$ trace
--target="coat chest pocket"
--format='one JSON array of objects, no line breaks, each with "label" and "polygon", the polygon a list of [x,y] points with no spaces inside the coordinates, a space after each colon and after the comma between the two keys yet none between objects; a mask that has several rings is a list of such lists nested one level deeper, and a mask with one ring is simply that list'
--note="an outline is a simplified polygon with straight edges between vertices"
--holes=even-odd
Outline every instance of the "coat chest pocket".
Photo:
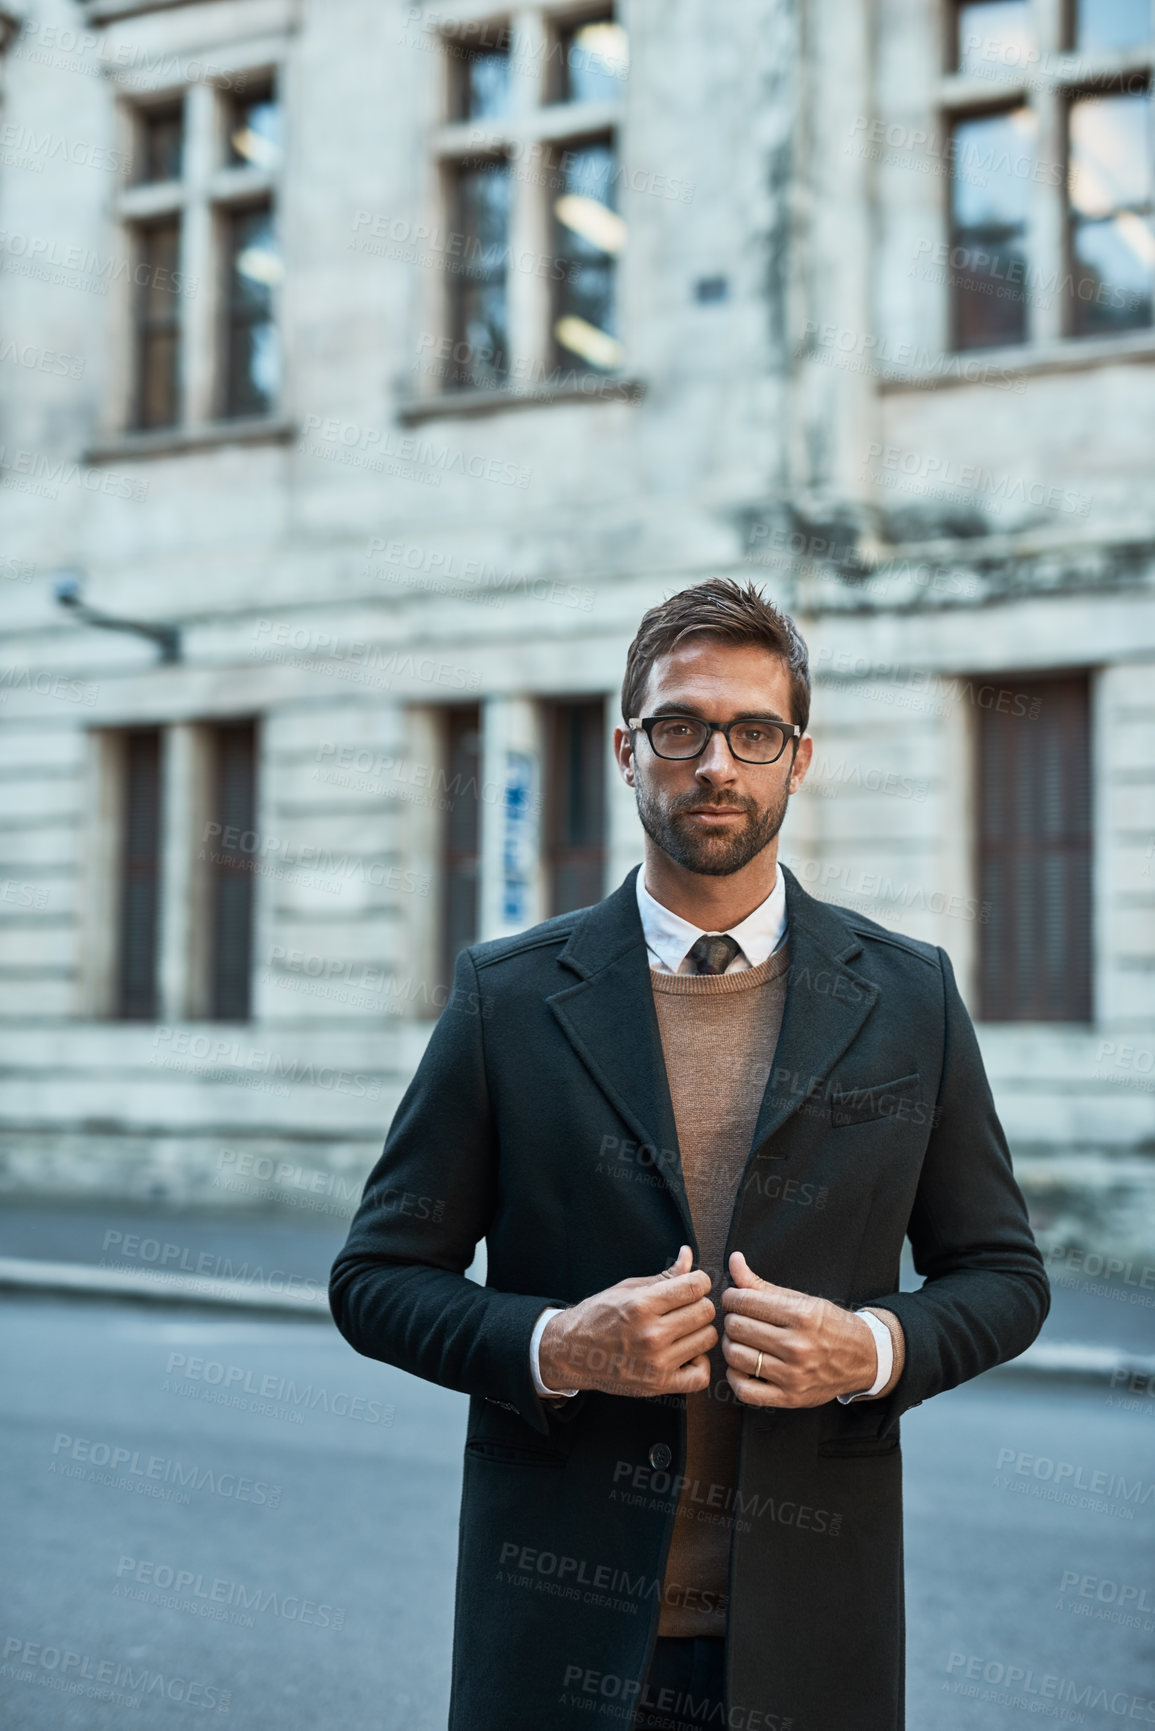
[{"label": "coat chest pocket", "polygon": [[832,1126],[836,1129],[879,1120],[922,1127],[929,1122],[930,1108],[922,1096],[920,1073],[916,1071],[889,1080],[860,1082],[840,1079],[831,1082],[830,1111]]}]

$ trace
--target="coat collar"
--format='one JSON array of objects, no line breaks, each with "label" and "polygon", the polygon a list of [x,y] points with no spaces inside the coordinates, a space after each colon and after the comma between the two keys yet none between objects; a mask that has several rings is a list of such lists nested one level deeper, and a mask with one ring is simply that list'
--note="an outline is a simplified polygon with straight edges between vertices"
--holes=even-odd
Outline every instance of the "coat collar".
[{"label": "coat collar", "polygon": [[[557,961],[579,978],[547,999],[571,1044],[608,1099],[643,1143],[670,1153],[654,1163],[667,1178],[690,1242],[696,1242],[681,1170],[676,1131],[634,882],[636,867],[619,888],[579,920]],[[880,995],[880,988],[846,964],[863,949],[860,940],[835,909],[809,895],[789,868],[779,863],[786,882],[786,920],[790,957],[782,1024],[752,1143],[752,1158],[810,1094],[818,1092],[832,1067],[851,1043]]]}]

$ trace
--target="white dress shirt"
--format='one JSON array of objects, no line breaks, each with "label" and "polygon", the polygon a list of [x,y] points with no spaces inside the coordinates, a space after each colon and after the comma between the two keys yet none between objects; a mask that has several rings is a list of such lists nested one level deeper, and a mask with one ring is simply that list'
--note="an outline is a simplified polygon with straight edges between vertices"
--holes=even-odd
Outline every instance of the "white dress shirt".
[{"label": "white dress shirt", "polygon": [[[645,886],[643,870],[639,870],[636,880],[636,893],[651,971],[688,974],[694,971],[688,961],[688,952],[705,932],[657,902]],[[726,930],[740,947],[724,972],[731,973],[758,966],[778,949],[785,935],[786,917],[785,878],[777,868],[774,886],[769,896],[744,919]]]},{"label": "white dress shirt", "polygon": [[[636,882],[637,900],[651,971],[687,974],[695,972],[688,959],[689,950],[706,932],[659,903],[644,885],[644,868],[638,871]],[[786,935],[786,906],[785,879],[777,867],[774,886],[769,895],[744,919],[726,930],[740,947],[724,971],[728,974],[759,966],[779,948]],[[573,1396],[579,1390],[549,1390],[541,1380],[539,1362],[540,1339],[551,1316],[561,1313],[559,1307],[548,1307],[538,1317],[530,1344],[531,1367],[536,1392],[542,1397]],[[873,1328],[878,1356],[877,1374],[872,1388],[861,1393],[876,1393],[891,1376],[891,1337],[884,1324],[871,1313],[860,1312]],[[843,1404],[861,1397],[857,1394],[837,1397]]]}]

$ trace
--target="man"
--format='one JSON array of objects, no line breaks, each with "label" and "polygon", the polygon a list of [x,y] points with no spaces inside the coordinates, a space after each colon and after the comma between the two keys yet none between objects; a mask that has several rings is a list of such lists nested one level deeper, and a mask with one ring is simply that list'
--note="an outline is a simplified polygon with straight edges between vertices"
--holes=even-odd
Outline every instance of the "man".
[{"label": "man", "polygon": [[[1026,1349],[1048,1313],[1049,1290],[968,1017],[945,951],[813,898],[777,859],[777,832],[810,763],[808,653],[793,624],[752,588],[712,579],[647,612],[629,652],[615,752],[645,829],[645,864],[603,903],[461,954],[453,994],[397,1114],[331,1278],[336,1324],[356,1349],[468,1395],[450,1731],[555,1731],[607,1721],[629,1731],[722,1725],[734,1731],[902,1731],[904,1670],[900,1417],[905,1411]],[[904,1235],[924,1285],[898,1291]],[[483,1236],[489,1253],[485,1287],[464,1277]],[[437,1200],[422,1212],[396,1206],[403,1192]]]}]

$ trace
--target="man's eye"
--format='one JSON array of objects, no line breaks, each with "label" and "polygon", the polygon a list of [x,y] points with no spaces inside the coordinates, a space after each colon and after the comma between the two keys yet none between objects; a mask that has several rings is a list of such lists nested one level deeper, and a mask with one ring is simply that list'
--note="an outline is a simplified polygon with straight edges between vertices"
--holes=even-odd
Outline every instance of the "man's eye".
[{"label": "man's eye", "polygon": [[747,725],[738,730],[740,739],[752,743],[760,742],[768,738],[768,732],[765,728],[754,725]]}]

